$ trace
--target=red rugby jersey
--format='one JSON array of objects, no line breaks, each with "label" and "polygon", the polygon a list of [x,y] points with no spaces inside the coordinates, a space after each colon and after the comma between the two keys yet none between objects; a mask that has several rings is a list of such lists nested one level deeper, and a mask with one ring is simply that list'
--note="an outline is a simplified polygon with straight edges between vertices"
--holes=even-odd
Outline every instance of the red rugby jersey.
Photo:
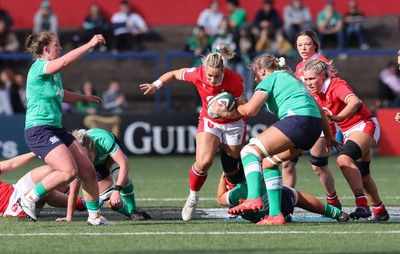
[{"label": "red rugby jersey", "polygon": [[[203,65],[199,66],[201,67],[195,68],[186,68],[182,74],[182,80],[193,83],[196,87],[202,102],[202,110],[199,117],[206,117],[212,119],[207,113],[207,109],[208,101],[213,97],[222,92],[227,92],[232,94],[236,99],[244,92],[243,80],[241,76],[227,68],[225,70],[222,80],[219,85],[213,86],[208,83],[205,71]],[[213,119],[214,122],[219,123],[228,123],[236,121],[241,118],[231,119],[222,119]]]},{"label": "red rugby jersey", "polygon": [[[345,102],[348,96],[355,95],[352,88],[349,86],[345,80],[335,77],[330,79],[330,82],[326,81],[321,89],[318,93],[311,93],[314,97],[325,110],[333,115],[337,115],[345,108],[347,104]],[[346,131],[355,125],[374,116],[363,102],[360,107],[357,111],[347,118],[340,122],[336,122],[342,132]]]}]

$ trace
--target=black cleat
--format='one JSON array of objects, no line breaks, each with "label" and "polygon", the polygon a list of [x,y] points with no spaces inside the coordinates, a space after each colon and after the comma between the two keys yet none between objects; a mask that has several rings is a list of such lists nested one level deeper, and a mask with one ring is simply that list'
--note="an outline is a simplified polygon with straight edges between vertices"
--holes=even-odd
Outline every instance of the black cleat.
[{"label": "black cleat", "polygon": [[369,208],[370,207],[361,206],[357,206],[356,210],[353,212],[349,214],[349,217],[354,220],[354,219],[359,220],[361,218],[367,219],[371,216],[371,212]]},{"label": "black cleat", "polygon": [[372,213],[370,217],[366,218],[370,221],[372,221],[379,222],[388,221],[390,217],[387,211],[385,210],[386,211],[382,214],[376,214]]},{"label": "black cleat", "polygon": [[342,212],[337,219],[338,222],[346,222],[348,221],[350,217],[348,213],[344,212]]}]

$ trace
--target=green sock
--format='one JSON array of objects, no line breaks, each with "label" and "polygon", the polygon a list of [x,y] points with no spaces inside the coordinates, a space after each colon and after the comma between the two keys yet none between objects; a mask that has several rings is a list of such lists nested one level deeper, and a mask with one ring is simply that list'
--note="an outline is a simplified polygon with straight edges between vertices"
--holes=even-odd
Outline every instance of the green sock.
[{"label": "green sock", "polygon": [[248,154],[242,159],[248,190],[247,199],[254,199],[260,197],[261,175],[261,167],[260,163],[255,155],[251,154]]},{"label": "green sock", "polygon": [[[44,187],[42,183],[43,182],[40,182],[35,186],[34,191],[37,196],[38,200],[39,199],[46,195],[48,192]],[[35,201],[37,201],[36,199]]]},{"label": "green sock", "polygon": [[267,190],[269,206],[269,215],[271,216],[275,216],[280,214],[281,212],[281,208],[282,186],[282,177],[279,168],[272,168],[274,169],[269,169],[263,170],[263,173],[266,186]]},{"label": "green sock", "polygon": [[340,215],[341,214],[341,210],[338,208],[329,204],[325,203],[324,212],[323,214],[328,217],[333,219],[337,219]]},{"label": "green sock", "polygon": [[126,202],[121,202],[121,207],[118,209],[112,209],[115,211],[128,217],[130,217],[130,213],[126,204],[124,203]]},{"label": "green sock", "polygon": [[128,185],[122,187],[121,192],[120,191],[123,201],[125,201],[127,205],[127,207],[130,213],[133,210],[137,210],[135,198],[134,191],[134,186],[132,181],[130,181]]},{"label": "green sock", "polygon": [[96,212],[100,210],[99,201],[100,200],[95,200],[97,201],[86,201],[86,206],[88,211],[96,211]]}]

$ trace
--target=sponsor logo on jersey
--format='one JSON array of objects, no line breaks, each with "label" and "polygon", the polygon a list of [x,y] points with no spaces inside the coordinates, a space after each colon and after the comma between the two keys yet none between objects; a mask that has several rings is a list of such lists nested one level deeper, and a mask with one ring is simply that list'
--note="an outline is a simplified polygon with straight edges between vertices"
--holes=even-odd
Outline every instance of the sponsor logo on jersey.
[{"label": "sponsor logo on jersey", "polygon": [[59,88],[57,88],[57,90],[56,95],[60,95],[62,98],[64,95],[64,90]]},{"label": "sponsor logo on jersey", "polygon": [[16,212],[18,210],[19,206],[17,203],[14,203],[11,208],[13,212]]},{"label": "sponsor logo on jersey", "polygon": [[60,140],[57,136],[54,136],[50,137],[49,141],[53,144],[54,144],[60,141]]}]

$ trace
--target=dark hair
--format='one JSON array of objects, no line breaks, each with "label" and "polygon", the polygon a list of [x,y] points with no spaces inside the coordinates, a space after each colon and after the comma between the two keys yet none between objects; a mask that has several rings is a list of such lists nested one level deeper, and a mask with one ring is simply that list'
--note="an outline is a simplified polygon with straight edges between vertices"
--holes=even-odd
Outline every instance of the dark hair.
[{"label": "dark hair", "polygon": [[316,47],[315,51],[318,52],[320,52],[321,48],[320,42],[317,35],[315,31],[311,29],[307,29],[300,31],[296,36],[296,41],[297,43],[297,39],[301,36],[307,36],[311,38]]},{"label": "dark hair", "polygon": [[231,4],[237,7],[240,5],[239,2],[239,0],[227,0],[227,3]]},{"label": "dark hair", "polygon": [[51,42],[56,35],[52,32],[46,31],[45,32],[41,32],[36,34],[32,34],[27,37],[25,44],[27,52],[31,53],[34,57],[36,59],[42,56],[44,47],[50,45]]}]

